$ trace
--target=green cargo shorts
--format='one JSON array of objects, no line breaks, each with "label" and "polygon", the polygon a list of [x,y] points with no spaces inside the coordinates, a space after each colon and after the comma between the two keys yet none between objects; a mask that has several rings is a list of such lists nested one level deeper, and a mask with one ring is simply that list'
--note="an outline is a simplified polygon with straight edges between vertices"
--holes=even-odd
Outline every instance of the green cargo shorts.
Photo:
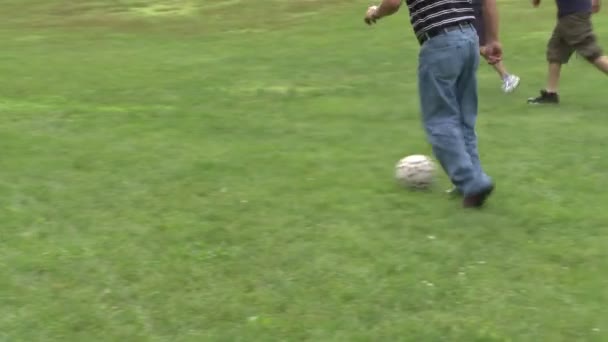
[{"label": "green cargo shorts", "polygon": [[567,64],[574,51],[591,62],[593,62],[604,53],[597,43],[597,39],[593,31],[590,13],[576,13],[560,17],[548,43],[547,50],[547,60],[551,63]]}]

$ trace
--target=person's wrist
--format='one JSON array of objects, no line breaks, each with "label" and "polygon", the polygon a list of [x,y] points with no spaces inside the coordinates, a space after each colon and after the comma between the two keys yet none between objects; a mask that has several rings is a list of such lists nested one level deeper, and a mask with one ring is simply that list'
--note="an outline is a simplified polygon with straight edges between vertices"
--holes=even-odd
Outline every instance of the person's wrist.
[{"label": "person's wrist", "polygon": [[486,37],[486,41],[485,45],[486,47],[491,46],[498,43],[498,39],[494,38],[492,38]]}]

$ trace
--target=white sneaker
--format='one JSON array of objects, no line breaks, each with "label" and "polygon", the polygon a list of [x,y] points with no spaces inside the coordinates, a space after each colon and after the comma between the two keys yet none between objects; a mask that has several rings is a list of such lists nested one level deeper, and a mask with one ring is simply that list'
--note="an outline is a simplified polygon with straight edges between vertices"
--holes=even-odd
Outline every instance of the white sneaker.
[{"label": "white sneaker", "polygon": [[520,78],[518,76],[514,75],[509,75],[504,79],[502,87],[501,87],[504,93],[510,93],[514,91],[518,86],[520,82]]}]

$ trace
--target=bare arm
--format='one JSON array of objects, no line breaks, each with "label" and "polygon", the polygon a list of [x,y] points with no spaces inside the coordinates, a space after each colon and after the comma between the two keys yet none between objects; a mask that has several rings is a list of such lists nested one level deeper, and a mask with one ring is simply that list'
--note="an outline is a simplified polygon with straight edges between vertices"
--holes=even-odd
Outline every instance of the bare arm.
[{"label": "bare arm", "polygon": [[484,22],[486,29],[486,43],[484,48],[481,52],[490,64],[496,64],[502,60],[502,48],[498,38],[498,14],[496,0],[483,0],[483,12]]},{"label": "bare arm", "polygon": [[592,12],[595,13],[599,12],[600,10],[601,4],[601,0],[592,0]]},{"label": "bare arm", "polygon": [[498,42],[498,21],[499,21],[497,8],[496,4],[496,0],[483,0],[483,14],[484,22],[486,30],[486,40],[489,42]]},{"label": "bare arm", "polygon": [[392,15],[398,11],[403,1],[399,0],[382,0],[382,2],[378,8],[376,13],[377,19],[379,19],[383,17]]}]

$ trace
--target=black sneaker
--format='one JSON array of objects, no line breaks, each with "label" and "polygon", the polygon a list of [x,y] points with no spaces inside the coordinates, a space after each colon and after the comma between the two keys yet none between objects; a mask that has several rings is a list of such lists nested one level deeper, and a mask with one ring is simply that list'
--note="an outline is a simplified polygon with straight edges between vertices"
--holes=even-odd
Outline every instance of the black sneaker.
[{"label": "black sneaker", "polygon": [[540,92],[540,96],[531,98],[529,98],[527,102],[530,104],[558,104],[559,102],[559,96],[557,93],[549,92],[545,90],[541,90]]},{"label": "black sneaker", "polygon": [[494,184],[492,184],[487,187],[478,193],[464,197],[463,200],[463,208],[481,208],[484,204],[489,196],[491,195],[495,188]]}]

